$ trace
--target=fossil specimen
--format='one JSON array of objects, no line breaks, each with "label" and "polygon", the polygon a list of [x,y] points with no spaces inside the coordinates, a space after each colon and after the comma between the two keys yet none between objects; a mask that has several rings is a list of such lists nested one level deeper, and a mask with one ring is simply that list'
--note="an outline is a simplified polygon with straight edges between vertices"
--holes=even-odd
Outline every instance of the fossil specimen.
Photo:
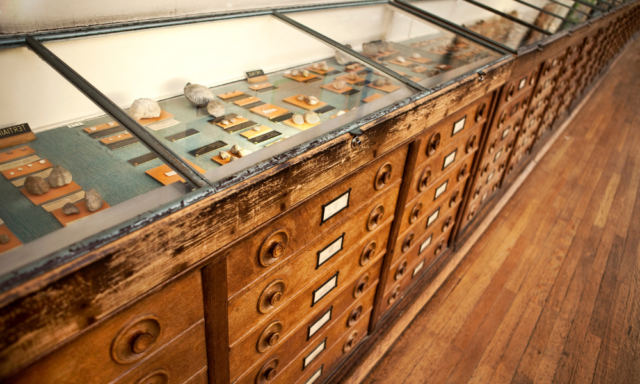
[{"label": "fossil specimen", "polygon": [[161,113],[161,109],[158,103],[151,99],[145,98],[141,98],[135,100],[129,110],[129,115],[137,120],[149,118],[154,118],[159,117]]},{"label": "fossil specimen", "polygon": [[213,93],[206,87],[201,85],[195,84],[187,83],[184,89],[184,93],[186,98],[193,104],[198,107],[201,107],[206,105],[211,101],[215,100]]}]

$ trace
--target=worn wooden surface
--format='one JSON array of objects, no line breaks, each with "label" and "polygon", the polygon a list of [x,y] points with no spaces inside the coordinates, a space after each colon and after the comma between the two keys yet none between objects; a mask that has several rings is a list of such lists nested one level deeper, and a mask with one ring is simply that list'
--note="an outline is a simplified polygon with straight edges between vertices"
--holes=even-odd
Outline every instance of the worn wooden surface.
[{"label": "worn wooden surface", "polygon": [[430,383],[501,382],[527,383],[544,382],[571,383],[608,382],[633,383],[640,377],[640,311],[638,303],[640,271],[640,195],[638,189],[640,182],[640,115],[636,107],[640,102],[640,42],[636,41],[604,78],[598,90],[538,165],[460,265],[364,382],[422,383],[427,376]]}]

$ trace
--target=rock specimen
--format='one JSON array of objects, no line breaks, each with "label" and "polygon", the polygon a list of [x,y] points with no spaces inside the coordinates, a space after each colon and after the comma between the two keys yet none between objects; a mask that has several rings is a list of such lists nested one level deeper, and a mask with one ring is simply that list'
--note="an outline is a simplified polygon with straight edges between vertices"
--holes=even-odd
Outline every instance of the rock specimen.
[{"label": "rock specimen", "polygon": [[[335,58],[338,64],[343,65],[345,65],[350,62],[350,57],[340,51],[336,50],[335,53]],[[348,46],[349,48],[351,47],[349,46]]]},{"label": "rock specimen", "polygon": [[351,73],[348,73],[348,79],[352,81],[358,80],[357,79],[357,74],[353,72],[349,72]]},{"label": "rock specimen", "polygon": [[97,211],[102,207],[103,203],[103,199],[99,192],[94,189],[88,189],[85,193],[85,198],[84,202],[86,207],[88,211],[93,212]]},{"label": "rock specimen", "polygon": [[310,74],[308,70],[304,69],[302,72],[302,76],[305,77],[309,77]]},{"label": "rock specimen", "polygon": [[360,66],[357,64],[350,64],[345,67],[345,70],[349,71],[353,71],[357,69]]},{"label": "rock specimen", "polygon": [[212,100],[214,101],[210,101],[207,105],[207,109],[208,113],[215,117],[220,117],[224,116],[225,112],[225,106],[221,101],[217,100]]},{"label": "rock specimen", "polygon": [[324,61],[319,64],[320,68],[320,70],[324,71],[328,71],[329,69],[328,65]]},{"label": "rock specimen", "polygon": [[396,59],[397,62],[404,63],[406,62],[406,59],[405,58],[401,56],[397,56]]},{"label": "rock specimen", "polygon": [[305,119],[304,118],[301,114],[295,114],[292,116],[292,120],[295,124],[300,125],[304,124]]},{"label": "rock specimen", "polygon": [[421,56],[419,53],[415,52],[416,53],[412,53],[411,57],[414,59],[418,59],[422,57]]},{"label": "rock specimen", "polygon": [[298,76],[300,75],[300,71],[297,69],[293,69],[291,72],[291,76]]},{"label": "rock specimen", "polygon": [[62,187],[72,182],[72,176],[70,172],[64,168],[57,165],[53,167],[48,179],[49,185],[54,188]]},{"label": "rock specimen", "polygon": [[230,157],[229,160],[229,162],[235,161],[238,159],[235,157]]},{"label": "rock specimen", "polygon": [[184,92],[185,96],[191,103],[197,107],[202,107],[207,105],[211,101],[215,100],[213,93],[206,87],[201,85],[195,84],[187,83],[184,88]]},{"label": "rock specimen", "polygon": [[379,51],[378,46],[378,44],[374,43],[363,43],[362,46],[364,54],[371,56],[373,56],[377,55]]},{"label": "rock specimen", "polygon": [[229,153],[225,151],[221,151],[219,154],[222,159],[225,160],[230,158],[231,157]]},{"label": "rock specimen", "polygon": [[307,111],[304,116],[304,120],[309,124],[316,124],[320,122],[320,118],[319,118],[318,114],[312,111]]},{"label": "rock specimen", "polygon": [[319,64],[317,63],[313,63],[311,66],[311,68],[315,70],[319,69]]},{"label": "rock specimen", "polygon": [[390,85],[392,84],[390,80],[391,79],[383,78],[379,78],[381,79],[376,79],[373,84],[374,86],[381,87],[386,85]]},{"label": "rock specimen", "polygon": [[313,96],[308,96],[304,98],[306,99],[305,100],[308,105],[316,105],[319,103],[319,99],[317,97]]},{"label": "rock specimen", "polygon": [[66,203],[62,208],[62,212],[66,215],[71,215],[78,214],[81,212],[80,211],[75,204],[68,202],[70,203]]},{"label": "rock specimen", "polygon": [[40,177],[36,176],[28,176],[25,181],[24,185],[27,192],[37,195],[42,195],[48,192],[50,187],[49,183]]},{"label": "rock specimen", "polygon": [[9,243],[10,239],[10,237],[6,234],[0,234],[0,244],[5,244]]},{"label": "rock specimen", "polygon": [[343,89],[344,88],[346,84],[344,81],[336,79],[336,80],[333,81],[332,85],[334,89],[339,90]]},{"label": "rock specimen", "polygon": [[230,153],[238,157],[243,157],[250,153],[250,152],[244,149],[236,144],[235,143],[231,149],[230,148]]},{"label": "rock specimen", "polygon": [[161,109],[158,103],[151,99],[145,98],[141,98],[134,101],[129,111],[129,115],[137,120],[149,118],[154,118],[159,117],[161,113]]}]

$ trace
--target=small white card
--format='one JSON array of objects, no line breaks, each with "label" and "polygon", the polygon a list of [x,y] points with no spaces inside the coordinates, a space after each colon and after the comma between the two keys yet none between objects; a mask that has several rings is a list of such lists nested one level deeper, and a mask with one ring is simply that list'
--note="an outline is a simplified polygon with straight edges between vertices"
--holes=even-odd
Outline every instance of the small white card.
[{"label": "small white card", "polygon": [[178,174],[174,171],[169,171],[171,172],[167,172],[163,173],[165,174],[165,176],[169,177],[177,175]]},{"label": "small white card", "polygon": [[502,135],[502,139],[503,139],[510,133],[510,129],[508,128],[507,128],[503,131]]},{"label": "small white card", "polygon": [[318,252],[318,256],[317,267],[319,267],[332,257],[343,249],[344,232],[339,238],[334,241],[324,249]]},{"label": "small white card", "polygon": [[496,154],[494,158],[494,162],[498,160],[502,154],[503,150],[504,149],[500,149]]},{"label": "small white card", "polygon": [[326,346],[326,339],[325,339],[306,357],[304,359],[303,364],[303,368],[305,368],[318,356],[325,350]]},{"label": "small white card", "polygon": [[488,175],[487,179],[487,183],[486,181],[487,185],[492,179],[495,173],[495,170],[494,170]]},{"label": "small white card", "polygon": [[180,124],[180,122],[172,118],[170,118],[146,125],[146,127],[154,131],[156,131],[171,127]]},{"label": "small white card", "polygon": [[419,254],[421,253],[431,244],[432,240],[433,234],[432,234],[422,243],[420,247]]},{"label": "small white card", "polygon": [[324,297],[337,286],[338,280],[338,273],[332,277],[325,283],[319,288],[313,292],[313,300],[312,305],[314,305],[320,301]]},{"label": "small white card", "polygon": [[454,123],[452,134],[452,136],[453,136],[459,132],[464,129],[466,120],[466,116]]},{"label": "small white card", "polygon": [[456,157],[457,151],[457,149],[445,157],[442,170],[446,168],[454,162]]},{"label": "small white card", "polygon": [[331,320],[332,314],[332,307],[319,319],[313,324],[308,328],[308,335],[307,339],[309,339],[316,333],[326,324]]},{"label": "small white card", "polygon": [[327,204],[322,206],[322,223],[326,222],[329,219],[341,211],[349,206],[350,193],[351,189],[350,189],[335,199],[331,202]]},{"label": "small white card", "polygon": [[481,199],[481,202],[484,202],[486,199],[488,195],[488,192],[485,192]]},{"label": "small white card", "polygon": [[518,90],[519,90],[523,89],[526,85],[527,78],[526,77],[522,79],[521,79],[519,83]]},{"label": "small white card", "polygon": [[428,228],[432,223],[436,221],[439,215],[439,213],[440,209],[439,209],[435,212],[428,218],[427,225],[426,227]]},{"label": "small white card", "polygon": [[448,180],[436,189],[434,199],[435,200],[440,196],[447,190],[448,184]]},{"label": "small white card", "polygon": [[75,123],[68,124],[67,127],[69,128],[73,128],[81,126],[85,125],[84,124],[83,122],[73,122]]},{"label": "small white card", "polygon": [[323,372],[323,366],[322,366],[304,383],[307,384],[313,384],[319,378],[320,378]]},{"label": "small white card", "polygon": [[422,269],[425,263],[425,260],[422,260],[420,264],[414,268],[414,269],[413,273],[412,278]]}]

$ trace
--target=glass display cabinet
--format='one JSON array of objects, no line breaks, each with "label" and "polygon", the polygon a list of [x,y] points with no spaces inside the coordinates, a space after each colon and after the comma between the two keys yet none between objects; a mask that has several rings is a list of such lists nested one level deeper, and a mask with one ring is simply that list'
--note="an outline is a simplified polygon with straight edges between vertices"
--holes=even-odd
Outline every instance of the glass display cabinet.
[{"label": "glass display cabinet", "polygon": [[500,47],[513,53],[523,53],[565,34],[569,30],[573,28],[579,23],[587,20],[589,13],[573,5],[574,1],[566,0],[541,0],[525,1],[461,0],[417,0],[400,3],[426,13],[435,18],[446,22],[487,40]]},{"label": "glass display cabinet", "polygon": [[[125,128],[123,122],[108,114],[59,74],[29,48],[0,49],[0,81],[7,91],[0,93],[0,196],[0,275],[5,275],[7,271],[30,263],[47,254],[78,243],[108,228],[180,199],[197,186],[184,174],[182,164],[171,163],[171,153],[148,146]],[[181,180],[185,183],[159,183],[150,175],[157,175],[165,180]],[[152,124],[157,118],[142,120],[141,124]]]},{"label": "glass display cabinet", "polygon": [[489,48],[472,36],[445,29],[442,24],[427,20],[409,10],[402,9],[398,6],[385,3],[369,3],[336,8],[314,9],[299,9],[283,11],[285,16],[306,27],[318,32],[339,43],[351,48],[368,59],[373,60],[428,89],[440,87],[448,81],[469,72],[478,72],[485,66],[505,57],[505,52],[499,52]]}]

